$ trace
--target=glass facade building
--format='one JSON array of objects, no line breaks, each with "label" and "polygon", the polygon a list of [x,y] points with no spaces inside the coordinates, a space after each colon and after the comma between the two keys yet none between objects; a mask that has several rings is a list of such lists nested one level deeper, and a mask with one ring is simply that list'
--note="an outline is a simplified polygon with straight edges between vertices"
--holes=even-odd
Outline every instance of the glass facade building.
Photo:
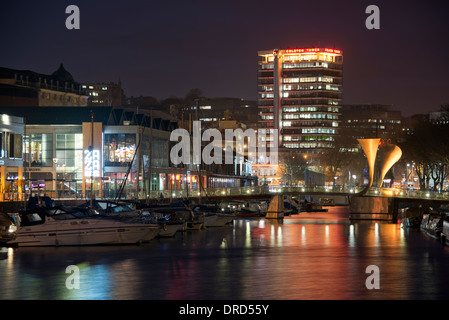
[{"label": "glass facade building", "polygon": [[[263,133],[267,134],[267,146],[277,144],[278,148],[295,149],[304,153],[320,153],[333,146],[333,142],[338,132],[340,120],[340,104],[342,96],[343,66],[343,58],[341,50],[325,48],[306,48],[302,49],[292,49],[264,51],[258,51],[258,83],[259,129]],[[278,138],[273,133],[278,132]]]},{"label": "glass facade building", "polygon": [[195,165],[174,165],[170,160],[170,150],[176,142],[171,140],[171,132],[178,127],[177,120],[164,113],[152,110],[140,113],[129,110],[107,107],[0,107],[0,200],[10,200],[36,193],[46,194],[55,198],[85,199],[93,196],[101,198],[143,199],[158,197],[168,198],[183,190],[197,190],[201,188],[234,187],[255,183],[254,177],[248,176],[248,170],[237,170],[235,164],[223,165],[207,164]]},{"label": "glass facade building", "polygon": [[24,154],[22,153],[24,129],[24,119],[21,117],[4,114],[0,113],[0,201],[12,199],[21,200],[17,197],[13,197],[23,192],[23,181],[22,176],[23,158]]}]

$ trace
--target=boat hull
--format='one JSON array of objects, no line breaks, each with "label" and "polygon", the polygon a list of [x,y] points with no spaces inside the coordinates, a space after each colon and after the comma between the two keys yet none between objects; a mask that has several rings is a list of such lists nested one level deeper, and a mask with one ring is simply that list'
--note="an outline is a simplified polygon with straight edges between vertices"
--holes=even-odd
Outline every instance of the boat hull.
[{"label": "boat hull", "polygon": [[442,230],[444,227],[444,219],[441,215],[437,214],[424,214],[423,217],[420,228],[423,231],[430,237],[439,240],[442,232]]},{"label": "boat hull", "polygon": [[187,231],[191,231],[198,230],[202,229],[204,222],[194,221],[186,221],[186,226],[185,230]]},{"label": "boat hull", "polygon": [[224,226],[233,222],[234,218],[234,215],[222,214],[214,214],[212,215],[206,215],[204,219],[204,226],[207,227],[219,227]]},{"label": "boat hull", "polygon": [[263,217],[263,215],[257,212],[251,213],[253,212],[238,212],[240,213],[236,213],[236,217]]},{"label": "boat hull", "polygon": [[185,227],[185,223],[164,223],[161,227],[161,229],[157,237],[172,237],[179,231],[183,231]]},{"label": "boat hull", "polygon": [[138,223],[129,223],[100,218],[96,219],[89,219],[58,221],[48,219],[45,224],[30,226],[20,227],[16,234],[16,238],[7,244],[16,245],[20,247],[47,246],[71,246],[94,245],[134,244],[144,241],[149,241],[159,234],[160,227],[157,225]]}]

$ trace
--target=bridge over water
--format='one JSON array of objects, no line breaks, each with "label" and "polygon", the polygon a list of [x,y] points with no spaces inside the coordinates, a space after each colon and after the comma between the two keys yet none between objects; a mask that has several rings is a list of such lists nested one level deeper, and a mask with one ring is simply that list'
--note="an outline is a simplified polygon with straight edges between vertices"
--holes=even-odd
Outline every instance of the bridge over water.
[{"label": "bridge over water", "polygon": [[[246,187],[233,187],[201,189],[165,190],[152,191],[133,200],[143,202],[166,202],[192,199],[199,202],[216,201],[261,199],[270,200],[276,195],[299,196],[313,196],[322,198],[347,197],[347,202],[350,206],[351,218],[356,219],[396,220],[398,209],[412,205],[428,204],[432,206],[438,206],[444,204],[449,204],[449,192],[441,192],[414,190],[407,190],[388,188],[371,188],[367,190],[361,187],[322,186],[304,187],[280,186],[250,186]],[[5,201],[0,203],[1,210],[5,212],[12,212],[24,207],[24,201]],[[56,204],[76,205],[89,200],[89,198],[54,197]],[[55,195],[50,191],[45,192],[50,196]],[[112,198],[105,198],[109,200],[117,200]]]},{"label": "bridge over water", "polygon": [[407,190],[388,188],[371,188],[367,190],[360,187],[333,187],[325,186],[303,187],[263,186],[257,186],[254,187],[221,188],[189,191],[185,190],[176,191],[169,194],[156,195],[152,193],[151,198],[158,198],[182,199],[202,199],[206,201],[264,199],[271,199],[277,195],[302,196],[310,196],[314,195],[323,198],[341,197],[342,196],[347,197],[350,209],[350,219],[357,219],[382,220],[397,221],[399,210],[406,207],[421,205],[428,205],[433,207],[437,207],[449,204],[449,192],[440,192],[416,190]]},{"label": "bridge over water", "polygon": [[371,188],[363,194],[364,188],[360,187],[319,186],[309,187],[274,186],[250,186],[246,187],[211,188],[199,190],[178,190],[172,191],[168,190],[160,191],[152,191],[149,195],[149,199],[176,199],[199,198],[206,200],[211,197],[218,200],[227,198],[232,199],[270,198],[275,195],[280,194],[293,196],[310,195],[320,195],[324,197],[328,196],[369,197],[378,197],[395,198],[407,200],[428,200],[449,201],[449,192],[440,192],[416,190],[407,190],[388,188]]}]

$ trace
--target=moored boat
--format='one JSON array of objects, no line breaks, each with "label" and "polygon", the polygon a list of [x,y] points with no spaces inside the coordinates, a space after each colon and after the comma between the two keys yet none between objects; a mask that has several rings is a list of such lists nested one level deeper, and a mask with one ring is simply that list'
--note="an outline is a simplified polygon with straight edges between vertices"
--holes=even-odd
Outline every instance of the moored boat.
[{"label": "moored boat", "polygon": [[157,237],[161,238],[168,237],[172,237],[179,231],[183,231],[185,228],[185,224],[187,223],[180,221],[179,222],[173,221],[165,221],[167,222],[162,221],[158,221],[161,227],[161,229]]},{"label": "moored boat", "polygon": [[423,217],[424,212],[424,208],[420,207],[414,207],[416,208],[411,208],[403,209],[402,222],[402,226],[406,228],[419,228],[421,224]]},{"label": "moored boat", "polygon": [[15,238],[17,229],[16,223],[12,217],[5,213],[0,213],[0,245],[6,244]]},{"label": "moored boat", "polygon": [[298,214],[300,211],[300,206],[294,199],[290,198],[285,198],[284,201],[284,207],[285,211],[284,212],[284,216],[287,216],[291,214]]},{"label": "moored boat", "polygon": [[334,206],[336,205],[334,199],[328,198],[321,198],[320,201],[320,205],[323,206]]},{"label": "moored boat", "polygon": [[232,213],[226,213],[221,211],[219,206],[215,204],[202,204],[200,205],[195,205],[193,209],[194,214],[197,215],[203,216],[204,225],[202,226],[206,227],[221,227],[232,223],[236,215]]},{"label": "moored boat", "polygon": [[213,213],[207,213],[205,214],[204,215],[204,226],[207,227],[220,227],[231,224],[233,221],[235,217],[236,216],[231,214]]},{"label": "moored boat", "polygon": [[261,217],[264,215],[260,212],[261,211],[254,208],[248,207],[243,207],[238,211],[235,213],[236,217]]},{"label": "moored boat", "polygon": [[305,201],[302,206],[301,211],[308,212],[327,212],[328,210],[329,209],[325,209],[319,204],[317,204],[313,202],[309,202]]},{"label": "moored boat", "polygon": [[429,236],[435,239],[436,239],[440,240],[440,236],[443,228],[444,219],[445,217],[439,213],[427,213],[427,212],[423,214],[423,218],[421,223],[420,228],[423,231]]},{"label": "moored boat", "polygon": [[430,222],[428,227],[427,234],[431,237],[435,239],[440,240],[441,233],[443,228],[444,217],[442,216],[438,217],[436,217]]},{"label": "moored boat", "polygon": [[160,226],[161,228],[159,234],[156,236],[160,238],[169,237],[173,237],[176,233],[177,232],[181,232],[185,230],[186,226],[186,222],[173,216],[161,215],[156,212],[152,212],[154,213],[147,213],[156,217],[157,222]]},{"label": "moored boat", "polygon": [[440,240],[443,245],[448,245],[449,243],[449,224],[448,217],[445,217],[443,220],[441,233],[440,236]]},{"label": "moored boat", "polygon": [[18,213],[20,223],[14,240],[9,241],[8,244],[20,246],[65,246],[88,245],[125,244],[134,244],[154,238],[159,232],[160,228],[158,225],[122,220],[111,217],[103,216],[89,216],[78,210],[73,210],[61,207],[46,208],[44,207],[38,207]]},{"label": "moored boat", "polygon": [[188,231],[193,231],[202,229],[204,225],[204,216],[200,215],[195,215],[189,219],[186,219],[186,226],[185,230]]},{"label": "moored boat", "polygon": [[[185,231],[200,230],[204,225],[204,219],[203,215],[195,214],[192,208],[196,205],[182,201],[177,202],[169,204],[160,204],[147,207],[144,208],[143,211],[153,212],[158,215],[170,216],[170,218],[181,222],[183,223],[178,224],[178,231]],[[168,228],[168,225],[165,226]]]}]

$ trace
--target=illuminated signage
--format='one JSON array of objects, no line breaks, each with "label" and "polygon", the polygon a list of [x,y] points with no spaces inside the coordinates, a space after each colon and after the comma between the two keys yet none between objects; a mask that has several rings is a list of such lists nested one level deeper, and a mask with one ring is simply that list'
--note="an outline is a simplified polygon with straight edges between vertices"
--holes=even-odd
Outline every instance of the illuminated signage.
[{"label": "illuminated signage", "polygon": [[86,177],[91,176],[96,177],[100,177],[101,169],[101,155],[99,150],[94,150],[92,151],[88,150],[84,150],[84,176]]},{"label": "illuminated signage", "polygon": [[339,54],[341,53],[341,50],[326,48],[324,48],[324,52]]},{"label": "illuminated signage", "polygon": [[324,48],[325,49],[317,48],[297,48],[295,49],[287,49],[285,50],[285,54],[302,53],[307,53],[320,52],[322,51],[328,53],[341,54],[341,50],[336,49]]}]

